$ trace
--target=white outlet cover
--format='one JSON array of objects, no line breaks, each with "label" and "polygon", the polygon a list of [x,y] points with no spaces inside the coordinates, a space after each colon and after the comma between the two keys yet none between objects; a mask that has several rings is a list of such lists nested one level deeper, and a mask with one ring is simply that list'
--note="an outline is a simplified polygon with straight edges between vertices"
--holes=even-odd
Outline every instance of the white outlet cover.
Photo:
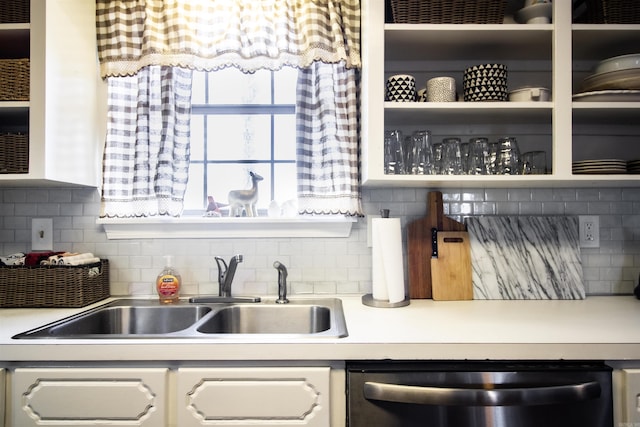
[{"label": "white outlet cover", "polygon": [[53,250],[53,222],[51,218],[32,218],[32,229],[31,233],[32,237],[32,251],[48,251]]},{"label": "white outlet cover", "polygon": [[[600,248],[600,237],[599,216],[595,215],[579,215],[579,237],[580,247],[585,248]],[[593,238],[589,239],[586,236],[586,224],[590,222],[593,226]]]}]

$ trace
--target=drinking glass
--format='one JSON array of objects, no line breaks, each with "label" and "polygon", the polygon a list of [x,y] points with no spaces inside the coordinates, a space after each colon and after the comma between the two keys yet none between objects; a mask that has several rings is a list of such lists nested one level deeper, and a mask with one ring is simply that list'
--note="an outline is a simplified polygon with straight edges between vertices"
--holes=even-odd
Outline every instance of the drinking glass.
[{"label": "drinking glass", "polygon": [[404,163],[403,146],[403,134],[401,130],[390,130],[384,132],[384,170],[385,174],[400,174],[404,173],[404,168],[403,161]]},{"label": "drinking glass", "polygon": [[447,175],[458,175],[462,174],[462,166],[461,143],[460,138],[444,138],[442,145],[442,174]]},{"label": "drinking glass", "polygon": [[497,174],[497,162],[498,142],[490,142],[489,145],[489,157],[487,167],[487,173],[493,175]]},{"label": "drinking glass", "polygon": [[488,139],[483,137],[478,137],[474,138],[471,138],[469,142],[469,156],[468,156],[466,173],[470,175],[484,175],[488,173],[488,168],[490,161],[490,156]]},{"label": "drinking glass", "polygon": [[409,174],[426,175],[433,173],[433,154],[431,142],[431,133],[427,130],[417,130],[412,135],[412,144],[411,149],[412,153]]},{"label": "drinking glass", "polygon": [[543,151],[531,151],[522,154],[522,173],[526,175],[541,174],[546,174],[546,153]]},{"label": "drinking glass", "polygon": [[434,143],[432,147],[433,157],[433,162],[432,173],[438,175],[443,174],[443,166],[442,162],[443,148],[443,143]]},{"label": "drinking glass", "polygon": [[506,137],[504,138],[500,138],[498,142],[497,161],[497,174],[508,175],[516,175],[521,173],[520,162],[520,155],[516,137]]}]

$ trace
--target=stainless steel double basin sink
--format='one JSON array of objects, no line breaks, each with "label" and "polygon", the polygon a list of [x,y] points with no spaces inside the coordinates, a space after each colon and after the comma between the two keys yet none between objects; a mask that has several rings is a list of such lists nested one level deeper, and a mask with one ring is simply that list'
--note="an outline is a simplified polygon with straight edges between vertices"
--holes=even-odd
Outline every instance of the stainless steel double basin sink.
[{"label": "stainless steel double basin sink", "polygon": [[38,338],[59,339],[182,338],[222,338],[245,337],[260,334],[271,337],[299,338],[338,338],[348,336],[341,299],[330,298],[312,299],[291,300],[288,304],[277,304],[273,302],[235,303],[191,303],[184,301],[174,304],[162,305],[154,300],[119,299],[60,320],[16,335],[14,339],[34,339]]}]

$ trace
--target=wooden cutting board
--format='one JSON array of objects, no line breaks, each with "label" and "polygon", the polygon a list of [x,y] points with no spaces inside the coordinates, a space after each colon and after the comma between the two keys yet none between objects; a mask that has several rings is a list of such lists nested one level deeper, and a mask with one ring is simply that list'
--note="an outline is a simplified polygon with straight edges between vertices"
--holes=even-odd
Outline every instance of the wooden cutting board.
[{"label": "wooden cutting board", "polygon": [[473,291],[470,244],[468,233],[463,231],[454,232],[448,231],[437,232],[437,258],[432,256],[431,263],[432,291],[432,296],[434,300],[444,301],[457,300],[473,300]]},{"label": "wooden cutting board", "polygon": [[431,254],[432,249],[431,240],[431,231],[433,227],[440,231],[466,231],[466,225],[444,216],[442,193],[437,191],[427,193],[427,217],[409,223],[407,227],[407,253],[409,288],[409,296],[413,299],[423,299],[432,297]]}]

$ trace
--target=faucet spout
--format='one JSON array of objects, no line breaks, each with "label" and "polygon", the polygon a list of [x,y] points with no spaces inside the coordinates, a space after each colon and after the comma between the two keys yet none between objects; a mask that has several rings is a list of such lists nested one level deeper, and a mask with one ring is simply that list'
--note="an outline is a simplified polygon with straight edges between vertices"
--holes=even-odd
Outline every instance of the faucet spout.
[{"label": "faucet spout", "polygon": [[235,273],[237,268],[237,264],[243,261],[243,255],[236,255],[231,258],[228,265],[222,258],[217,256],[214,258],[218,266],[219,295],[219,296],[224,297],[231,297],[231,287]]},{"label": "faucet spout", "polygon": [[287,290],[286,278],[288,273],[286,268],[283,264],[276,260],[273,265],[278,271],[278,299],[274,302],[281,304],[285,304],[289,302],[286,296]]}]

